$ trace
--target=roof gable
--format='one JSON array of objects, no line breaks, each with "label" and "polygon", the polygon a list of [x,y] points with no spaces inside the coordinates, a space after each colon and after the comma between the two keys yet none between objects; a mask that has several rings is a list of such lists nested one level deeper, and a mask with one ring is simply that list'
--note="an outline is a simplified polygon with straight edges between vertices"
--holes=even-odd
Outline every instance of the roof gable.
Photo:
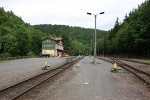
[{"label": "roof gable", "polygon": [[42,42],[43,43],[55,43],[57,41],[54,41],[54,40],[50,38],[45,38],[47,39],[43,39]]},{"label": "roof gable", "polygon": [[50,38],[56,41],[62,41],[62,38]]},{"label": "roof gable", "polygon": [[62,41],[64,39],[60,38],[46,38],[41,41],[43,41],[49,39],[56,41]]}]

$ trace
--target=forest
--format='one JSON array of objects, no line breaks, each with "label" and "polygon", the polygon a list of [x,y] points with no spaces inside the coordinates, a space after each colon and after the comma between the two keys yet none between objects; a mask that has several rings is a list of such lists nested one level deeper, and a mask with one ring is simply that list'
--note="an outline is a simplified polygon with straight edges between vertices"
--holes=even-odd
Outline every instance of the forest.
[{"label": "forest", "polygon": [[[30,25],[29,23],[25,23],[22,19],[22,18],[15,15],[13,11],[8,11],[6,12],[2,6],[0,9],[0,53],[0,57],[8,57],[27,56],[38,56],[41,54],[42,48],[42,40],[45,38],[58,37],[62,37],[65,50],[69,51],[69,54],[72,55],[84,55],[89,53],[91,49],[91,44],[93,37],[94,29],[88,29],[79,27],[75,27],[64,25],[53,25],[49,24],[39,25]],[[99,37],[103,35],[106,31],[97,30],[98,35]]]},{"label": "forest", "polygon": [[103,51],[107,54],[122,54],[130,56],[135,56],[150,57],[150,0],[146,0],[145,2],[140,5],[138,5],[138,8],[134,9],[127,14],[126,13],[123,22],[119,22],[119,18],[117,18],[115,24],[113,28],[111,29],[104,35],[98,40],[98,45],[96,45],[100,48],[100,52],[104,52]]},{"label": "forest", "polygon": [[0,56],[3,57],[15,57],[20,56],[35,55],[39,54],[41,51],[41,41],[44,35],[43,33],[35,29],[29,24],[24,22],[21,18],[17,16],[11,11],[6,12],[2,6],[0,9],[0,42]]},{"label": "forest", "polygon": [[[63,25],[57,25],[45,24],[41,24],[39,25],[34,25],[35,29],[39,30],[45,34],[46,34],[47,37],[62,37],[63,39],[64,48],[68,51],[69,51],[71,55],[85,55],[91,53],[93,54],[93,45],[94,39],[93,39],[94,37],[93,36],[95,31],[94,29],[90,29],[78,27],[75,27]],[[97,37],[102,37],[106,32],[106,31],[97,30]]]},{"label": "forest", "polygon": [[[70,56],[71,55],[78,55],[93,54],[94,43],[94,39],[93,35],[94,33],[94,29],[84,28],[78,26],[58,25],[44,24],[34,25],[30,25],[30,24],[23,21],[21,17],[14,15],[16,14],[12,11],[8,11],[6,12],[3,7],[0,7],[0,57],[9,56],[7,57],[28,56],[39,56],[41,53],[41,43],[42,39],[49,37],[62,37],[65,50],[69,51]],[[119,22],[119,18],[116,18],[116,21],[113,28],[107,31],[99,30],[97,28],[97,55],[101,55],[105,53],[107,55],[115,55],[122,54],[130,56],[139,56],[150,57],[150,0],[146,0],[145,2],[140,5],[138,5],[138,8],[132,9],[129,13],[125,15],[123,22]]]}]

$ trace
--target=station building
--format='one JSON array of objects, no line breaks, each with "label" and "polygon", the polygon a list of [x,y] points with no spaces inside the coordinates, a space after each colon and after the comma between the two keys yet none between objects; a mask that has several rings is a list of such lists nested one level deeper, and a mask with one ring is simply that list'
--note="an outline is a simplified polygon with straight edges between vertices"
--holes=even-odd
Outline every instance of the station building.
[{"label": "station building", "polygon": [[64,39],[60,38],[45,38],[47,39],[43,39],[42,42],[42,54],[50,54],[50,56],[59,56],[59,57],[63,56],[67,56],[68,54],[68,53],[65,49],[64,51],[64,47],[62,41]]}]

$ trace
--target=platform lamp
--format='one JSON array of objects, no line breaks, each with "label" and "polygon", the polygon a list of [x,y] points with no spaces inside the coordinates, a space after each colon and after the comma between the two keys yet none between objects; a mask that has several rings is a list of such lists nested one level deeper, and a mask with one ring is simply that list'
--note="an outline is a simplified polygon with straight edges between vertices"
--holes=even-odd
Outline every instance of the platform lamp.
[{"label": "platform lamp", "polygon": [[98,14],[100,14],[100,15],[105,13],[103,12],[101,12],[97,14],[96,15],[91,13],[87,12],[88,15],[94,15],[95,21],[95,36],[93,37],[95,37],[94,50],[94,55],[93,60],[95,66],[96,64],[96,19]]}]

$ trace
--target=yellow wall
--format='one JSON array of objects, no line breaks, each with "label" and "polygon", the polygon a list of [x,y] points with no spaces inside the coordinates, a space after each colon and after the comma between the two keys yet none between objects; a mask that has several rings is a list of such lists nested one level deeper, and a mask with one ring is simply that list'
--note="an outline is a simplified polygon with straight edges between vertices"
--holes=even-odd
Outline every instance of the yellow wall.
[{"label": "yellow wall", "polygon": [[42,54],[50,54],[52,56],[56,55],[55,54],[55,50],[42,50]]}]

